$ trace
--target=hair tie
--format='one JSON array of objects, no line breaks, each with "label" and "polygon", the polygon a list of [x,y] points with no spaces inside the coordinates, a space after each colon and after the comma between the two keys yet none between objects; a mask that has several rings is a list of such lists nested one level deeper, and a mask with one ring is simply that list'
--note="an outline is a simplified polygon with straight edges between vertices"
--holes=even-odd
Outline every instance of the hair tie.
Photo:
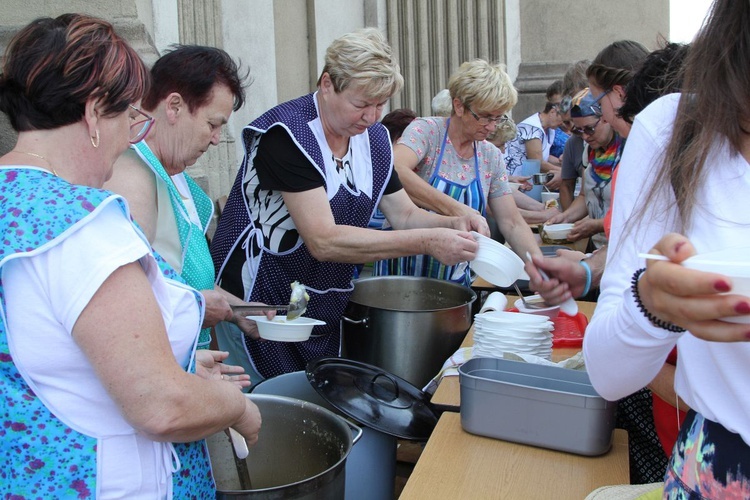
[{"label": "hair tie", "polygon": [[632,278],[631,290],[637,306],[642,313],[653,325],[671,332],[679,333],[687,331],[685,329],[669,322],[664,321],[652,315],[643,304],[638,291],[638,283],[641,276],[646,270],[646,268],[641,268],[635,272]]}]

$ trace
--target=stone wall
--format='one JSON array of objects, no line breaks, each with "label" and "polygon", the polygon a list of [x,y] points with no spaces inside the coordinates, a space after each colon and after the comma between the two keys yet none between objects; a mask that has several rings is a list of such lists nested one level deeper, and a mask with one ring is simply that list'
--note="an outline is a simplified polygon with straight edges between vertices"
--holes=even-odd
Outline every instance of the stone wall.
[{"label": "stone wall", "polygon": [[[404,91],[393,100],[395,105],[410,105],[426,113],[427,103],[463,58],[484,57],[504,62],[520,93],[519,102],[512,115],[520,121],[543,106],[545,88],[555,79],[561,77],[569,63],[582,58],[593,58],[600,49],[614,40],[630,38],[656,49],[659,34],[668,36],[669,0],[357,0],[216,0],[199,2],[189,0],[6,0],[0,3],[0,47],[3,51],[11,34],[36,17],[81,11],[109,19],[150,64],[173,43],[196,43],[220,46],[248,68],[252,79],[245,107],[233,114],[218,147],[212,148],[188,171],[214,199],[228,193],[242,157],[241,132],[243,126],[271,106],[315,89],[327,45],[340,34],[365,26],[377,26],[388,34],[397,51],[403,48],[404,74],[410,79]],[[12,147],[15,138],[2,117],[0,121],[0,153]]]}]

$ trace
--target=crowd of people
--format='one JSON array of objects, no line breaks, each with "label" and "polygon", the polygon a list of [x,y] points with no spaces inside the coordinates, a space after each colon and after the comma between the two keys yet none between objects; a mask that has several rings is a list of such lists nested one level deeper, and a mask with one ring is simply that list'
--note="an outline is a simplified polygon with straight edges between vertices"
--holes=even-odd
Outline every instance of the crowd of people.
[{"label": "crowd of people", "polygon": [[[0,158],[1,252],[0,384],[3,404],[1,490],[5,496],[207,498],[216,495],[204,438],[232,426],[252,445],[261,431],[262,415],[242,390],[266,378],[303,369],[311,359],[340,354],[339,323],[363,263],[373,263],[372,274],[422,276],[471,285],[471,262],[479,247],[471,231],[503,240],[525,260],[530,286],[552,304],[583,296],[599,301],[584,342],[586,366],[597,392],[620,403],[619,424],[629,430],[632,483],[663,481],[664,498],[749,497],[750,396],[743,382],[749,353],[747,327],[721,318],[750,315],[750,299],[733,293],[730,277],[686,269],[679,263],[696,254],[745,246],[750,126],[744,39],[750,43],[750,3],[715,0],[706,22],[691,45],[666,44],[654,51],[627,39],[605,46],[594,59],[577,61],[549,88],[540,111],[516,123],[510,117],[519,96],[503,66],[480,59],[463,62],[433,99],[431,117],[404,108],[381,116],[390,99],[404,83],[391,48],[380,30],[367,28],[340,36],[327,48],[316,91],[270,108],[242,129],[243,159],[210,245],[206,234],[215,204],[185,171],[219,140],[222,128],[245,101],[246,73],[223,49],[176,45],[149,69],[107,21],[76,13],[35,20],[17,33],[8,46],[0,77],[0,107],[19,136],[15,148]],[[232,305],[288,303],[292,281],[304,283],[310,296],[306,315],[324,321],[304,343],[260,340],[255,323],[233,312]],[[569,240],[590,239],[589,253],[566,251],[545,258],[529,224],[574,222]],[[532,172],[549,173],[546,190],[560,190],[559,209],[532,198]],[[645,264],[638,254],[648,252],[665,257]]]}]

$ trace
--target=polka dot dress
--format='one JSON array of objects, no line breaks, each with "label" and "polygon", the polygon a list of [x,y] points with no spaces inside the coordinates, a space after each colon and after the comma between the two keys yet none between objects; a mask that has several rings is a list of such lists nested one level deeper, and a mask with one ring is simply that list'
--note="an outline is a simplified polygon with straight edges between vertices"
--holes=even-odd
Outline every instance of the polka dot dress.
[{"label": "polka dot dress", "polygon": [[[266,303],[287,303],[290,295],[290,282],[297,280],[306,285],[310,296],[306,316],[326,321],[326,326],[316,326],[309,341],[294,343],[246,340],[248,350],[257,369],[265,377],[303,369],[309,360],[321,357],[338,355],[340,346],[340,321],[352,290],[353,265],[318,261],[312,256],[302,240],[289,252],[274,252],[268,241],[257,241],[253,242],[261,249],[260,262],[249,299]],[[391,148],[387,133],[379,123],[367,131],[370,158],[352,157],[353,170],[367,167],[363,162],[372,162],[373,180],[372,193],[379,193],[372,197],[360,192],[355,193],[343,185],[325,185],[327,191],[336,190],[330,201],[331,211],[337,224],[366,228],[391,172]],[[247,153],[252,151],[263,132],[278,122],[286,127],[294,139],[314,162],[316,169],[326,178],[325,162],[315,134],[311,130],[309,123],[318,117],[312,94],[283,104],[267,112],[248,126],[243,133]],[[243,181],[249,168],[252,174],[251,155],[246,155],[229,197],[211,247],[214,262],[223,274],[223,267],[230,254],[245,243],[249,228],[258,223],[258,214],[254,204],[261,195],[256,193],[256,200],[245,198]]]}]

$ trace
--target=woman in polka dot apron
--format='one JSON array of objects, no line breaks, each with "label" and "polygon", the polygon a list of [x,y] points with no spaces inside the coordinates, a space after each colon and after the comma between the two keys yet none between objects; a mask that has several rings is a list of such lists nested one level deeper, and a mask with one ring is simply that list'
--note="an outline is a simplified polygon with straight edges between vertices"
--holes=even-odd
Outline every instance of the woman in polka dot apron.
[{"label": "woman in polka dot apron", "polygon": [[[407,127],[394,149],[394,163],[403,185],[417,205],[449,216],[475,212],[485,216],[488,204],[502,233],[517,253],[523,256],[527,253],[542,255],[532,233],[514,202],[502,154],[499,149],[486,140],[499,124],[508,119],[506,114],[516,102],[517,94],[508,76],[500,65],[492,65],[480,58],[463,64],[450,78],[449,87],[453,109],[450,118],[436,117],[418,118]],[[414,275],[450,280],[468,287],[471,283],[470,268],[465,261],[456,266],[445,266],[427,254],[380,261],[374,264],[374,275]]]},{"label": "woman in polka dot apron", "polygon": [[[353,288],[352,275],[356,264],[388,257],[426,253],[449,265],[473,258],[478,246],[468,231],[478,228],[484,221],[478,213],[460,217],[445,217],[418,209],[404,192],[392,167],[392,150],[388,135],[378,120],[386,101],[401,88],[403,80],[382,33],[371,28],[341,36],[327,49],[324,69],[318,81],[318,92],[282,104],[266,112],[242,131],[246,155],[229,197],[211,247],[221,286],[244,299],[272,304],[289,303],[291,282],[296,280],[306,285],[310,296],[306,315],[327,322],[315,328],[309,341],[294,343],[273,342],[242,337],[233,325],[222,322],[216,328],[220,348],[233,350],[257,379],[303,369],[309,359],[340,354],[339,321]],[[387,232],[367,229],[368,222],[378,206],[396,230]]]}]

